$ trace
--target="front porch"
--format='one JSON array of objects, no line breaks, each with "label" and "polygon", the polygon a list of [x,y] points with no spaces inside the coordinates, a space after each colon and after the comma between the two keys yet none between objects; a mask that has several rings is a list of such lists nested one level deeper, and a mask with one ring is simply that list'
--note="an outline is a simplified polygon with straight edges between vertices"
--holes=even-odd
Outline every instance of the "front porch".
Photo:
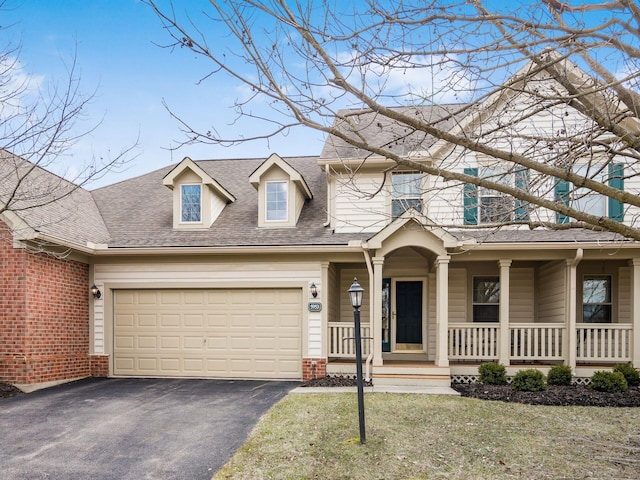
[{"label": "front porch", "polygon": [[478,374],[471,368],[483,362],[497,361],[514,373],[525,365],[545,368],[560,364],[569,365],[577,376],[589,376],[594,369],[630,362],[640,369],[640,250],[633,246],[590,244],[490,244],[466,243],[435,227],[426,227],[413,218],[401,217],[363,244],[363,260],[351,259],[325,263],[322,281],[327,309],[323,311],[322,358],[326,358],[328,374],[353,373],[355,357],[353,311],[346,293],[355,276],[365,289],[361,312],[364,362],[373,379],[385,382],[450,382],[453,376]]}]

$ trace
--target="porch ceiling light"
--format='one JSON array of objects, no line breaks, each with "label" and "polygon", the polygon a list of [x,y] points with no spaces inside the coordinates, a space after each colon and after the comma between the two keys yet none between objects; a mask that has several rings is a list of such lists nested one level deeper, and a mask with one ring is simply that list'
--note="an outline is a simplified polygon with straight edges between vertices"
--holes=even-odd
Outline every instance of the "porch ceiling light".
[{"label": "porch ceiling light", "polygon": [[91,286],[90,291],[94,298],[99,299],[101,298],[101,292],[98,287],[94,284]]},{"label": "porch ceiling light", "polygon": [[364,290],[357,281],[357,278],[354,277],[354,280],[348,291],[350,298],[351,303],[353,308],[357,310],[361,307],[363,298],[363,294]]},{"label": "porch ceiling light", "polygon": [[318,293],[317,288],[314,282],[310,286],[310,292],[313,298],[317,298]]}]

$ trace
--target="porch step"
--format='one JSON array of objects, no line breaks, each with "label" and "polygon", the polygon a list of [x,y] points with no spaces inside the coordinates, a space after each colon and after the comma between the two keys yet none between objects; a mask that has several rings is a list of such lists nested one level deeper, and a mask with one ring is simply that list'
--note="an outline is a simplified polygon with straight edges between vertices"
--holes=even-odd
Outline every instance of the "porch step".
[{"label": "porch step", "polygon": [[418,375],[396,374],[378,374],[374,373],[372,377],[373,384],[376,386],[390,386],[394,385],[401,386],[420,386],[449,387],[451,384],[451,379],[450,375]]},{"label": "porch step", "polygon": [[372,377],[374,385],[428,386],[449,387],[451,384],[450,367],[439,367],[431,365],[409,365],[386,365],[374,367]]},{"label": "porch step", "polygon": [[[425,364],[410,362],[387,362],[381,366],[371,366],[371,376],[374,386],[420,386],[449,387],[451,384],[451,373],[449,367],[439,367],[432,364]],[[330,362],[327,366],[327,375],[355,375],[355,363]]]}]

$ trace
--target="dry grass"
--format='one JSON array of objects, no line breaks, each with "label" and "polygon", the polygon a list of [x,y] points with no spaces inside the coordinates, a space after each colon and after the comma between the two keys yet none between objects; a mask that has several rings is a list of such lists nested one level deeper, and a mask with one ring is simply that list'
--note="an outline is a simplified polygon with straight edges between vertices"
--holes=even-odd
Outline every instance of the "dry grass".
[{"label": "dry grass", "polygon": [[214,479],[507,479],[637,479],[640,468],[640,408],[555,407],[489,402],[459,397],[399,394],[365,394],[367,444],[359,445],[356,394],[290,394],[266,414],[256,427],[249,440]]}]

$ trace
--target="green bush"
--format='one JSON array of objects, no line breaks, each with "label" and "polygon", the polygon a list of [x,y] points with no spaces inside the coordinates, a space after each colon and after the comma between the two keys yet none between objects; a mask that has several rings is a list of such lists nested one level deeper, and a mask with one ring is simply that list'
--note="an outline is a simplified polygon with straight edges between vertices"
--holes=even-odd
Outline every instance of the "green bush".
[{"label": "green bush", "polygon": [[504,366],[496,362],[488,362],[480,365],[478,369],[479,375],[479,382],[492,385],[503,385],[507,384],[506,369]]},{"label": "green bush", "polygon": [[614,366],[614,372],[618,372],[622,373],[625,378],[627,382],[628,386],[636,386],[640,385],[640,372],[630,363],[625,364],[619,364]]},{"label": "green bush", "polygon": [[614,372],[608,371],[597,371],[592,375],[589,387],[597,391],[613,393],[626,391],[628,387],[626,379],[622,373],[615,371]]},{"label": "green bush", "polygon": [[567,386],[571,385],[572,381],[572,370],[570,366],[564,365],[558,365],[551,368],[547,376],[547,385],[556,385]]},{"label": "green bush", "polygon": [[517,391],[522,391],[533,392],[545,390],[546,387],[544,374],[540,370],[532,369],[526,369],[518,372],[513,378],[511,384],[513,389]]}]

